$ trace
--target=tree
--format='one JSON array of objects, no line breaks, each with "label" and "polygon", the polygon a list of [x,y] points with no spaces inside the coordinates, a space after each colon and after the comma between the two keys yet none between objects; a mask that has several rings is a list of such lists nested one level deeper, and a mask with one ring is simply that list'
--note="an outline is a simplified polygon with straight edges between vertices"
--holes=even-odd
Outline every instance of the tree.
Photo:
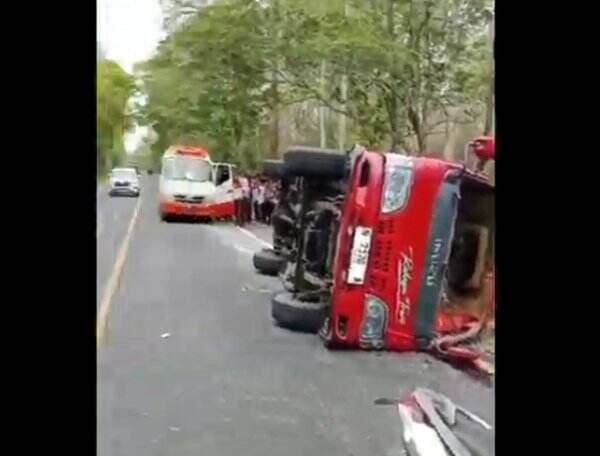
[{"label": "tree", "polygon": [[158,156],[171,142],[184,140],[201,142],[210,147],[218,159],[230,159],[243,166],[253,167],[263,155],[275,155],[281,151],[283,134],[316,144],[323,141],[330,147],[346,144],[345,136],[373,147],[422,154],[428,148],[428,139],[450,129],[448,125],[482,120],[487,100],[489,107],[490,55],[486,13],[490,4],[489,0],[256,0],[221,0],[208,5],[201,1],[162,0],[169,17],[170,32],[153,57],[138,68],[149,102],[139,111],[140,121],[152,126],[160,137],[154,147]]},{"label": "tree", "polygon": [[127,109],[127,103],[136,90],[135,82],[133,76],[124,71],[115,61],[103,59],[99,61],[97,67],[97,151],[99,172],[103,172],[120,161],[124,151],[123,135],[131,125],[132,115]]},{"label": "tree", "polygon": [[[348,73],[354,78],[347,109],[340,101],[341,88],[334,83],[328,95],[314,90],[316,78],[306,77],[312,73],[307,69],[295,73],[299,79],[289,82],[306,93],[310,93],[332,109],[357,120],[359,125],[367,125],[367,129],[381,132],[380,126],[369,122],[369,117],[381,123],[381,113],[373,113],[374,109],[384,108],[387,119],[386,133],[390,138],[392,151],[401,146],[405,151],[421,153],[426,149],[426,138],[449,119],[448,109],[457,106],[473,107],[472,91],[465,94],[465,81],[476,83],[477,72],[474,65],[488,60],[483,53],[490,52],[489,46],[481,46],[486,40],[486,17],[488,2],[484,0],[454,0],[448,1],[418,0],[387,0],[371,2],[371,8],[365,8],[364,3],[352,2],[351,13],[344,18],[337,9],[320,18],[319,23],[302,38],[304,23],[294,16],[293,21],[299,28],[297,33],[289,23],[290,36],[284,38],[291,42],[289,55],[295,58],[293,46],[302,47],[308,66],[316,67],[317,56],[326,59],[331,73],[327,80],[335,81],[335,76]],[[462,118],[453,121],[471,121],[479,113],[465,108]],[[470,50],[473,46],[484,52],[476,57]],[[479,87],[490,87],[483,79],[477,82]],[[414,147],[406,140],[414,138]],[[309,13],[298,11],[296,15],[301,16]],[[439,112],[445,114],[440,120]]]},{"label": "tree", "polygon": [[204,10],[186,21],[160,45],[156,56],[138,68],[148,94],[148,106],[142,110],[144,119],[153,125],[161,138],[156,145],[163,147],[183,137],[205,143],[211,147],[217,159],[224,160],[242,161],[244,147],[250,147],[248,139],[255,135],[256,129],[264,120],[263,109],[271,103],[265,76],[266,68],[262,50],[265,38],[254,26],[262,21],[260,8],[253,1],[223,2]]}]

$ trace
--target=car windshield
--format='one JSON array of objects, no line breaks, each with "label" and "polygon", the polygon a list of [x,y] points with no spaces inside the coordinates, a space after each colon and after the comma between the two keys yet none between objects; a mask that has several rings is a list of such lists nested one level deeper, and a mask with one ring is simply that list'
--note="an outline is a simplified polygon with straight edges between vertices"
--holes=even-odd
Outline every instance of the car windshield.
[{"label": "car windshield", "polygon": [[134,179],[137,177],[137,173],[132,169],[114,169],[112,172],[112,177],[116,179],[122,179],[129,180]]},{"label": "car windshield", "polygon": [[164,161],[162,173],[166,179],[177,180],[187,180],[197,182],[204,182],[212,180],[212,168],[209,162],[203,159],[193,157],[179,156],[177,157],[169,158]]}]

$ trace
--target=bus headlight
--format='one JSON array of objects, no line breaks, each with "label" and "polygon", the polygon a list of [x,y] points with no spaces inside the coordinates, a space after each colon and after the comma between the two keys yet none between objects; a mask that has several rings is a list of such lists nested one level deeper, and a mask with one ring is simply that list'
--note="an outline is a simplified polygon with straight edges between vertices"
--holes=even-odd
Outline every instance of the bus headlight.
[{"label": "bus headlight", "polygon": [[388,315],[388,308],[384,301],[372,295],[365,295],[364,310],[364,316],[360,332],[360,347],[368,349],[379,349],[383,348],[384,342],[384,333]]},{"label": "bus headlight", "polygon": [[412,159],[405,156],[388,154],[385,172],[385,177],[383,190],[382,194],[381,209],[383,213],[389,213],[403,208],[407,203],[409,196],[414,174],[414,163]]}]

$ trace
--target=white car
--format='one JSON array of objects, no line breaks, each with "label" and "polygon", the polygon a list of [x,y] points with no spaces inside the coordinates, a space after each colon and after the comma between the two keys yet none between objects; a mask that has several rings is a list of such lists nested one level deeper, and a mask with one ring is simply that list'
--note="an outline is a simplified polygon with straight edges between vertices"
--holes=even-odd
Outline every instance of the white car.
[{"label": "white car", "polygon": [[110,175],[110,188],[109,195],[113,196],[121,195],[138,197],[140,193],[140,184],[138,174],[134,168],[114,168]]}]

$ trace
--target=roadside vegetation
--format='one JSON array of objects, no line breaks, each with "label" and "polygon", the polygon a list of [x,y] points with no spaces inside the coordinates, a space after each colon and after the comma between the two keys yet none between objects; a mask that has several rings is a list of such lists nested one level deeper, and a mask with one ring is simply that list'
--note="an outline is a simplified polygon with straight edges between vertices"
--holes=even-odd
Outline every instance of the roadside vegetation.
[{"label": "roadside vegetation", "polygon": [[216,159],[234,161],[244,169],[254,169],[262,158],[279,156],[288,145],[296,143],[342,149],[356,142],[378,149],[386,149],[417,155],[434,152],[451,159],[461,159],[465,144],[476,135],[493,130],[492,2],[487,0],[238,0],[196,1],[162,0],[168,34],[151,59],[137,66],[136,71],[146,95],[145,104],[137,106],[137,122],[153,127],[156,137],[151,149],[156,158],[173,142],[203,143],[211,148]]},{"label": "roadside vegetation", "polygon": [[215,159],[234,162],[242,169],[255,170],[262,159],[278,157],[289,145],[298,143],[342,150],[357,142],[374,149],[398,151],[412,155],[433,154],[452,160],[463,160],[466,143],[477,135],[493,133],[494,119],[492,37],[493,21],[493,1],[487,0],[278,0],[161,0],[167,34],[150,60],[138,64],[132,76],[112,60],[100,59],[97,71],[97,165],[99,177],[126,160],[122,135],[136,124],[151,132],[140,145],[136,160],[155,168],[163,151],[174,142],[200,144],[209,147]]},{"label": "roadside vegetation", "polygon": [[97,64],[96,96],[97,100],[96,110],[97,128],[97,173],[99,177],[103,177],[114,166],[120,165],[124,157],[124,150],[123,135],[133,124],[133,113],[128,108],[128,103],[136,89],[134,77],[126,72],[119,64],[111,60],[101,59]]}]

